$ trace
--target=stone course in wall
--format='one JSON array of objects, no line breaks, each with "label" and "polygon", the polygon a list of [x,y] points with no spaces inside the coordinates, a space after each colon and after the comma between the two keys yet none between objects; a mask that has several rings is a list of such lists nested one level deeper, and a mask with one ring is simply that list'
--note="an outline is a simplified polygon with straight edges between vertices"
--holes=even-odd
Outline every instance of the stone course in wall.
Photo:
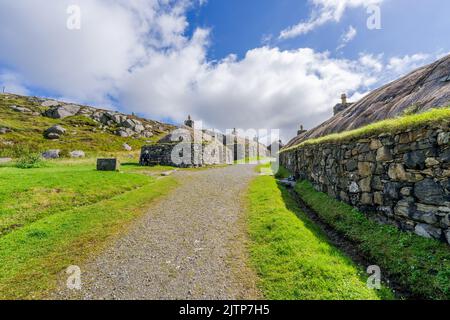
[{"label": "stone course in wall", "polygon": [[406,231],[414,232],[421,236],[436,239],[450,243],[450,131],[448,123],[391,134],[387,133],[354,141],[305,145],[295,150],[282,152],[280,162],[299,178],[309,180],[314,185],[315,189],[354,206],[380,222],[393,224]]}]

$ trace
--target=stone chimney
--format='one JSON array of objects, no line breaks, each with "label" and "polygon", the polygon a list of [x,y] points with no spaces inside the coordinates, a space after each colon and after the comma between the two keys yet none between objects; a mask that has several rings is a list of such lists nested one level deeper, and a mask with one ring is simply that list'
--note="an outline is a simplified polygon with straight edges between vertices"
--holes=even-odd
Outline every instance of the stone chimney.
[{"label": "stone chimney", "polygon": [[347,96],[344,92],[341,96],[341,103],[340,103],[333,107],[334,115],[336,115],[340,113],[345,110],[353,104],[347,101]]},{"label": "stone chimney", "polygon": [[340,102],[344,105],[348,104],[347,103],[347,97],[346,93],[343,93],[341,96],[341,101],[343,102]]},{"label": "stone chimney", "polygon": [[303,134],[304,133],[308,131],[304,129],[303,125],[300,125],[300,130],[298,130],[297,135]]},{"label": "stone chimney", "polygon": [[194,121],[192,120],[190,115],[189,115],[187,120],[184,122],[185,126],[192,128],[194,128]]}]

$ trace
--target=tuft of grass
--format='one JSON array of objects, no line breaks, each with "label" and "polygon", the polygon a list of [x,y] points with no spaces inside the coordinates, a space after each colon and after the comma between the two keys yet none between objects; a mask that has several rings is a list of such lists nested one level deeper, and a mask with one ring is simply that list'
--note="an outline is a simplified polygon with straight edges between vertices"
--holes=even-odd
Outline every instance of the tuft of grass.
[{"label": "tuft of grass", "polygon": [[317,192],[309,182],[304,181],[297,184],[296,191],[303,200],[329,225],[355,243],[359,250],[376,265],[381,266],[382,272],[389,275],[412,293],[418,297],[428,299],[441,299],[446,300],[450,299],[450,249],[447,245],[434,240],[420,237],[414,234],[403,232],[392,226],[380,224],[369,219],[363,214],[347,204],[338,201],[323,193]]},{"label": "tuft of grass", "polygon": [[171,177],[156,179],[148,175],[129,172],[96,172],[91,166],[72,164],[62,165],[58,163],[45,168],[25,170],[10,167],[0,168],[0,222],[3,230],[0,236],[0,299],[36,299],[45,298],[50,291],[56,287],[61,272],[71,265],[81,265],[93,254],[103,249],[108,242],[126,229],[130,222],[146,212],[152,202],[171,191],[178,183]]},{"label": "tuft of grass", "polygon": [[284,188],[280,188],[273,177],[265,176],[259,176],[250,185],[248,196],[248,222],[250,241],[249,247],[251,261],[260,279],[260,288],[265,298],[279,300],[374,300],[382,298],[387,299],[393,298],[392,294],[387,288],[377,291],[368,288],[366,284],[367,278],[362,269],[357,266],[344,254],[327,242],[326,237],[314,223],[303,214]]},{"label": "tuft of grass", "polygon": [[32,153],[29,152],[22,154],[20,158],[17,160],[16,165],[17,168],[24,169],[38,168],[42,166],[43,164],[42,158],[40,154],[38,153]]},{"label": "tuft of grass", "polygon": [[[307,140],[297,145],[281,150],[280,153],[294,150],[305,146],[326,143],[334,143],[366,138],[372,136],[384,133],[397,133],[408,129],[412,129],[427,125],[441,124],[450,122],[450,106],[445,108],[433,109],[423,113],[406,115],[401,117],[381,121],[357,129],[334,134],[327,135],[319,138]],[[413,112],[410,109],[409,112]]]}]

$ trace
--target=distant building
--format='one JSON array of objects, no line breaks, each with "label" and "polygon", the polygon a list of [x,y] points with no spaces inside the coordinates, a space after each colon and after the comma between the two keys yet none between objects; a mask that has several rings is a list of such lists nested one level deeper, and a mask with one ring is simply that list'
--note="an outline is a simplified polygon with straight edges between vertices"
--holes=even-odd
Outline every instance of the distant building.
[{"label": "distant building", "polygon": [[190,116],[185,122],[183,127],[173,131],[154,144],[144,146],[141,151],[140,164],[145,166],[160,165],[167,165],[181,167],[200,167],[208,165],[231,164],[235,161],[245,160],[247,158],[260,157],[265,157],[269,155],[268,148],[257,141],[238,136],[235,129],[231,135],[226,135],[209,130],[204,130],[200,131],[194,129],[194,122]]}]

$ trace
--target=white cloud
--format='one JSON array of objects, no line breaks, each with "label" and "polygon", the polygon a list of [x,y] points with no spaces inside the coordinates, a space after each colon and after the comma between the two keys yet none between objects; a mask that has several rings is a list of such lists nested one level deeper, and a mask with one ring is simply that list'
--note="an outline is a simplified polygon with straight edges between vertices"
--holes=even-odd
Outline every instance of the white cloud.
[{"label": "white cloud", "polygon": [[406,55],[402,57],[394,57],[390,59],[386,69],[396,74],[404,74],[408,72],[413,69],[417,68],[429,61],[431,57],[429,54],[419,53],[411,55]]},{"label": "white cloud", "polygon": [[313,8],[310,18],[306,21],[301,22],[295,25],[285,29],[280,33],[279,38],[284,39],[294,38],[301,35],[306,34],[319,27],[331,21],[339,22],[347,9],[362,7],[366,8],[372,5],[380,5],[384,0],[310,0]]},{"label": "white cloud", "polygon": [[341,36],[341,38],[339,46],[337,48],[338,51],[342,49],[355,38],[357,34],[357,30],[353,26],[349,26],[348,30]]},{"label": "white cloud", "polygon": [[[231,127],[281,129],[285,140],[293,136],[301,122],[307,129],[329,117],[342,92],[347,92],[350,97],[359,97],[382,78],[420,62],[417,57],[391,59],[388,67],[384,67],[383,55],[362,54],[357,60],[335,59],[328,53],[320,53],[308,48],[286,51],[266,46],[249,50],[242,60],[233,54],[218,62],[207,61],[209,30],[197,29],[191,38],[186,35],[186,11],[193,2],[186,0],[111,0],[107,4],[101,0],[36,0],[31,3],[25,0],[0,0],[0,42],[9,44],[0,46],[0,61],[9,71],[3,71],[0,81],[20,93],[26,93],[26,87],[44,90],[74,102],[91,103],[100,106],[119,105],[123,112],[136,112],[157,120],[172,119],[180,124],[189,113],[209,126],[224,130]],[[80,31],[66,30],[66,5],[79,4],[82,10],[82,26]]]}]

